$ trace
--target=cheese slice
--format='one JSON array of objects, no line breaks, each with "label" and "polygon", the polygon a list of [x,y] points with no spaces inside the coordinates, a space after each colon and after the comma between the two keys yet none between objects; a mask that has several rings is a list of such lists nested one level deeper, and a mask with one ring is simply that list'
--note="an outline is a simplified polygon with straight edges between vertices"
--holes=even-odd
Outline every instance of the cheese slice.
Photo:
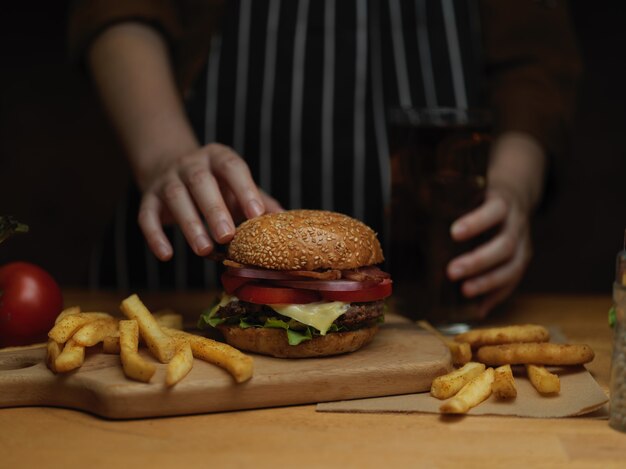
[{"label": "cheese slice", "polygon": [[317,302],[305,304],[274,304],[269,306],[280,314],[296,320],[302,323],[313,327],[320,331],[320,335],[325,335],[332,324],[339,316],[346,313],[349,307],[349,303],[340,302]]},{"label": "cheese slice", "polygon": [[[339,316],[346,313],[350,305],[347,303],[336,301],[338,302],[317,302],[305,304],[273,304],[267,305],[280,314],[298,321],[303,324],[313,327],[320,331],[320,335],[325,335],[332,324]],[[215,305],[208,316],[213,317],[219,308],[225,306],[229,303],[239,301],[237,297],[224,293],[219,304]]]}]

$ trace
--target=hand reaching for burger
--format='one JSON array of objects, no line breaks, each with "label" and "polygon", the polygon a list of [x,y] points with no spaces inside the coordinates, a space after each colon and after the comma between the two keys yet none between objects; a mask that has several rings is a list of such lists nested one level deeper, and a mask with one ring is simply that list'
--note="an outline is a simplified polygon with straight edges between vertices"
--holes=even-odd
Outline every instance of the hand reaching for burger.
[{"label": "hand reaching for burger", "polygon": [[498,304],[505,300],[513,291],[521,279],[532,256],[530,217],[541,196],[544,181],[545,157],[543,150],[533,138],[525,134],[511,132],[503,135],[496,141],[492,153],[488,175],[488,186],[485,201],[481,206],[454,222],[451,228],[452,238],[459,242],[473,238],[493,228],[497,228],[496,234],[483,244],[451,261],[446,269],[449,277],[452,281],[462,280],[462,292],[467,297],[483,297],[479,307],[481,316],[485,316]]},{"label": "hand reaching for burger", "polygon": [[[258,189],[244,160],[229,147],[219,144],[209,144],[187,155],[167,162],[156,170],[144,183],[143,194],[139,210],[138,223],[151,249],[160,260],[168,260],[172,255],[172,248],[162,228],[163,224],[175,222],[180,226],[187,241],[197,255],[208,255],[213,249],[215,243],[228,243],[235,233],[235,224],[239,221],[282,209],[277,201]],[[209,230],[205,229],[205,219]]]},{"label": "hand reaching for burger", "polygon": [[226,243],[233,237],[238,217],[252,217],[268,212],[280,210],[279,204],[257,188],[243,159],[230,148],[217,144],[200,146],[185,113],[172,71],[165,41],[158,31],[144,24],[132,22],[122,22],[109,27],[96,38],[89,52],[89,64],[102,99],[129,157],[138,185],[143,193],[138,221],[151,250],[161,260],[168,260],[173,254],[172,247],[163,230],[163,224],[173,222],[180,226],[186,239],[196,254],[204,256],[210,253],[216,243]]}]

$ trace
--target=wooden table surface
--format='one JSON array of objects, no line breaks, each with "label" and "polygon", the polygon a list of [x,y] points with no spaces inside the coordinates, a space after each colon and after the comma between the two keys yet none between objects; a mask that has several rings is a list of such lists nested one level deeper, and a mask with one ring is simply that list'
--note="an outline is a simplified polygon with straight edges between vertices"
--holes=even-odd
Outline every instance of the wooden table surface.
[{"label": "wooden table surface", "polygon": [[[0,468],[31,467],[130,467],[182,467],[263,467],[267,466],[304,467],[450,467],[524,466],[529,467],[626,467],[626,435],[610,428],[607,421],[592,418],[550,419],[544,420],[506,417],[474,416],[449,421],[432,414],[355,414],[317,413],[313,405],[168,418],[121,421],[110,421],[77,411],[52,408],[22,408],[0,409]],[[612,299],[608,296],[520,296],[504,314],[489,320],[489,324],[533,322],[546,325],[558,325],[572,342],[586,342],[594,348],[597,358],[587,367],[602,387],[608,392],[611,339],[606,317]],[[171,307],[193,319],[211,300],[211,295],[202,293],[184,294],[141,295],[145,303],[152,309]],[[122,295],[112,293],[69,291],[65,293],[66,304],[79,304],[86,310],[116,311]]]}]

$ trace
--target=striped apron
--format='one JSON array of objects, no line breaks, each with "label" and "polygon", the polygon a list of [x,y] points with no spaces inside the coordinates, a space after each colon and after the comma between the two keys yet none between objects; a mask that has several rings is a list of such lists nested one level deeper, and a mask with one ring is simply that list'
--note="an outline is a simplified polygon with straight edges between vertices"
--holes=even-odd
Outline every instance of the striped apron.
[{"label": "striped apron", "polygon": [[[257,184],[287,208],[316,208],[338,211],[362,220],[377,231],[384,247],[390,238],[384,213],[392,201],[386,112],[392,107],[475,107],[481,104],[480,27],[474,0],[234,0],[227,2],[220,28],[213,36],[205,74],[200,78],[188,105],[193,125],[202,140],[230,145],[245,159]],[[108,245],[112,245],[113,255],[102,256],[92,271],[92,286],[128,289],[205,288],[217,285],[218,266],[194,255],[178,229],[169,230],[175,253],[172,261],[160,264],[147,249],[136,226],[137,200],[130,206],[120,208]]]}]

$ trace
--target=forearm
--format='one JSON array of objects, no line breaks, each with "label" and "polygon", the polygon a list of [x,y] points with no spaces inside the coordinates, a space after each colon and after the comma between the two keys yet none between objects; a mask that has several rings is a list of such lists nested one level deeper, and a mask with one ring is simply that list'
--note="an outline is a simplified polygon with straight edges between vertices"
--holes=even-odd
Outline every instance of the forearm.
[{"label": "forearm", "polygon": [[157,31],[148,26],[138,23],[121,23],[110,28],[98,37],[89,51],[89,64],[97,87],[107,111],[131,161],[139,185],[143,186],[152,172],[173,159],[195,150],[199,146],[184,111],[181,98],[176,88],[169,60],[166,44]]},{"label": "forearm", "polygon": [[492,153],[488,174],[489,188],[495,188],[514,193],[528,213],[532,212],[542,199],[546,168],[546,158],[544,150],[536,139],[527,134],[519,132],[506,132],[495,141]]}]

